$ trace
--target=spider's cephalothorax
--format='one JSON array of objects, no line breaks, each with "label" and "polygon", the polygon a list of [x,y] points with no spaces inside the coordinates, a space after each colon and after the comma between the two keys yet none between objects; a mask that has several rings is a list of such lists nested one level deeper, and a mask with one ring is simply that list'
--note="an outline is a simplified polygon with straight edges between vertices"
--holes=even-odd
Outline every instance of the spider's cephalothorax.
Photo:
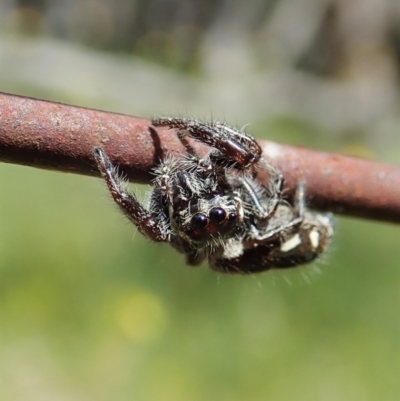
[{"label": "spider's cephalothorax", "polygon": [[[291,267],[310,262],[324,252],[328,246],[333,232],[330,219],[306,208],[304,184],[299,184],[294,201],[290,203],[282,197],[283,176],[263,160],[260,145],[249,135],[219,122],[201,123],[195,120],[179,118],[159,118],[152,121],[153,125],[178,129],[178,136],[188,152],[177,159],[169,155],[154,170],[154,187],[147,206],[143,206],[126,188],[117,171],[102,148],[95,148],[94,155],[99,169],[106,182],[113,198],[127,216],[146,237],[159,242],[168,242],[186,256],[188,265],[196,265],[206,259],[213,270],[229,273],[253,273],[276,268]],[[187,138],[188,136],[208,145],[211,149],[207,156],[199,157]],[[261,168],[268,168],[270,183],[264,186],[256,179],[256,167],[261,164]]]}]

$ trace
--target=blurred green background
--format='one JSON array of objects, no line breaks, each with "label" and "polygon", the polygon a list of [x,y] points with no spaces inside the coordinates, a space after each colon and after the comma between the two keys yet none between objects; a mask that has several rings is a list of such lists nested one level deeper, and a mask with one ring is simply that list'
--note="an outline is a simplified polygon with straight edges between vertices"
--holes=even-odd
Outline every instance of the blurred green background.
[{"label": "blurred green background", "polygon": [[[330,252],[316,264],[288,271],[245,277],[220,276],[205,267],[190,269],[170,247],[153,244],[141,237],[113,205],[101,180],[4,164],[0,166],[0,401],[45,400],[118,400],[195,401],[212,400],[337,401],[400,400],[400,228],[394,225],[336,217],[336,234]],[[239,126],[251,123],[246,129],[257,137],[398,163],[400,152],[399,74],[400,70],[400,2],[320,0],[229,1],[95,0],[54,1],[2,0],[0,4],[0,90],[13,93],[149,117],[160,114],[187,114],[204,118],[219,117]],[[147,187],[133,186],[142,195]]]}]

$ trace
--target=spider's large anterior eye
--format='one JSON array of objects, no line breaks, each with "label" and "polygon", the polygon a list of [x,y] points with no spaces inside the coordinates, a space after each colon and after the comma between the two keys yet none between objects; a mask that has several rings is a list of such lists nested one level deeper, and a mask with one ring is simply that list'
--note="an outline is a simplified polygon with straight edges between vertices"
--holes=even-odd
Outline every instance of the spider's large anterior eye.
[{"label": "spider's large anterior eye", "polygon": [[226,216],[226,211],[222,208],[218,207],[214,207],[216,208],[211,209],[209,213],[210,220],[215,224],[220,224],[225,220]]},{"label": "spider's large anterior eye", "polygon": [[202,213],[196,213],[191,219],[191,224],[190,222],[191,227],[195,230],[201,230],[207,227],[208,223],[208,219],[206,215]]}]

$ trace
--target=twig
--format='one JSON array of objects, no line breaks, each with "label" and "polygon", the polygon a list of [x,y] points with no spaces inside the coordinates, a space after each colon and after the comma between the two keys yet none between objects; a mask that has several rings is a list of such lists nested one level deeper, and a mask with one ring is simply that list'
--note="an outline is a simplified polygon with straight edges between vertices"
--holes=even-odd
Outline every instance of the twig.
[{"label": "twig", "polygon": [[[153,128],[149,120],[118,114],[82,108],[7,94],[0,92],[0,160],[4,162],[22,164],[35,167],[89,175],[98,175],[93,158],[93,149],[97,146],[103,146],[111,158],[133,182],[149,182],[151,168],[168,152],[179,154],[184,150],[173,131],[163,128]],[[284,174],[288,191],[292,192],[300,180],[305,181],[309,206],[321,210],[372,219],[400,222],[400,167],[352,157],[313,151],[306,149],[281,145],[267,141],[259,141],[263,148],[266,159]],[[260,179],[266,182],[268,178],[265,172],[260,172]]]}]

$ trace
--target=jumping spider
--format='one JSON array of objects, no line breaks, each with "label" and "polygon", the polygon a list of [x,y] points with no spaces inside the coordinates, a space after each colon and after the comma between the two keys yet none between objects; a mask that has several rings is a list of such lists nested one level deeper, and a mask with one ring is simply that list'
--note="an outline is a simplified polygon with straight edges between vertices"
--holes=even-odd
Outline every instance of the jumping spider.
[{"label": "jumping spider", "polygon": [[[125,187],[125,183],[103,149],[95,148],[94,155],[99,169],[114,200],[143,235],[156,242],[168,242],[181,253],[185,254],[188,265],[197,265],[206,259],[211,268],[222,273],[236,273],[249,274],[276,268],[292,267],[312,261],[324,252],[329,244],[333,231],[329,217],[307,209],[305,205],[305,184],[299,184],[293,202],[289,203],[282,195],[284,180],[282,175],[262,159],[262,150],[254,138],[243,132],[218,122],[203,123],[190,119],[165,117],[152,120],[153,126],[177,129],[177,136],[188,151],[178,159],[168,155],[154,170],[154,187],[147,206],[143,206]],[[188,137],[208,145],[212,149],[205,158],[198,156]],[[260,165],[269,171],[269,185],[264,185],[256,179],[256,168]]]}]

